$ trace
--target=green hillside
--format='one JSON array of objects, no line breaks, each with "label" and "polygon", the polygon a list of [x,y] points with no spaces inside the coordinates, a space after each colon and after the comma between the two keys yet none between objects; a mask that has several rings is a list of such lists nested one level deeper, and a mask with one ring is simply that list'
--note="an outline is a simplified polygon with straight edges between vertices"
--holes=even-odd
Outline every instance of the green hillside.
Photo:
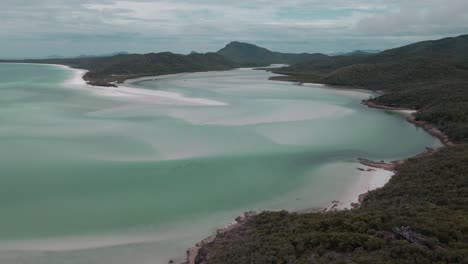
[{"label": "green hillside", "polygon": [[231,42],[222,49],[217,52],[219,54],[227,58],[244,66],[267,66],[271,64],[291,64],[309,60],[318,59],[329,56],[320,53],[312,54],[303,53],[301,54],[286,53],[274,52],[267,49],[252,44],[237,42]]}]

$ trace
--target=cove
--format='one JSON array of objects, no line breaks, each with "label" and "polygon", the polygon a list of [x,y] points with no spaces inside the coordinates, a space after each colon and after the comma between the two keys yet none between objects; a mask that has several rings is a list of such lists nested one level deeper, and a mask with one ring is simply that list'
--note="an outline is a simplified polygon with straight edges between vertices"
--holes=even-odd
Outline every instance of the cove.
[{"label": "cove", "polygon": [[389,160],[405,158],[423,151],[425,147],[438,147],[441,143],[423,131],[406,122],[401,114],[366,108],[360,101],[374,95],[368,91],[347,90],[317,85],[298,86],[291,83],[270,81],[271,73],[249,69],[237,69],[233,71],[180,74],[132,80],[118,88],[90,87],[81,82],[79,71],[48,65],[18,64],[0,64],[0,263],[8,263],[20,260],[24,263],[104,263],[166,263],[171,258],[182,257],[189,246],[232,221],[241,212],[252,210],[296,210],[328,206],[332,200],[340,200],[345,207],[384,175],[359,172],[356,159],[360,157],[379,160]]}]

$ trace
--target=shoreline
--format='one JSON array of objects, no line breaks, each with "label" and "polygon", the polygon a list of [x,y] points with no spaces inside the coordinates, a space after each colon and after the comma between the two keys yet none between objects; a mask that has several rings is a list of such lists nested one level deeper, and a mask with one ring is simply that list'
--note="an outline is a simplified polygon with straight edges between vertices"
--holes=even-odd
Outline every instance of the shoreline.
[{"label": "shoreline", "polygon": [[90,86],[83,77],[89,72],[88,70],[72,68],[72,67],[66,65],[56,64],[46,64],[48,65],[52,65],[62,69],[65,69],[73,72],[74,75],[70,78],[64,81],[64,84],[68,85],[77,86],[82,86],[82,85],[86,86]]},{"label": "shoreline", "polygon": [[224,70],[212,71],[188,72],[170,73],[158,75],[152,75],[142,76],[131,78],[125,79],[125,80],[121,82],[115,83],[116,84],[115,88],[130,86],[133,84],[137,84],[140,82],[151,81],[155,81],[167,78],[174,77],[184,76],[184,75],[200,73],[219,73],[232,71],[237,70],[252,69],[250,68],[235,68],[233,69]]},{"label": "shoreline", "polygon": [[85,76],[89,71],[59,64],[41,64],[35,63],[38,65],[51,65],[72,72],[72,75],[62,83],[68,86],[84,88],[91,92],[100,96],[106,96],[116,98],[136,98],[145,102],[151,102],[151,100],[162,101],[172,100],[178,104],[210,106],[224,106],[228,105],[227,103],[206,98],[187,97],[183,94],[172,92],[156,90],[143,89],[131,86],[132,83],[147,80],[154,80],[166,77],[176,76],[180,74],[188,74],[186,73],[182,73],[162,75],[156,76],[138,77],[126,80],[125,82],[117,84],[113,87],[107,86],[97,86],[86,81]]},{"label": "shoreline", "polygon": [[89,86],[93,86],[86,81],[84,77],[89,71],[84,69],[73,68],[73,67],[62,64],[49,64],[45,63],[23,62],[0,62],[0,64],[10,64],[27,65],[31,65],[50,66],[55,67],[66,70],[70,71],[74,74],[73,75],[72,77],[66,79],[63,83],[67,85],[71,85],[75,86],[80,85]]},{"label": "shoreline", "polygon": [[371,99],[367,100],[363,100],[361,103],[371,108],[379,109],[383,110],[400,112],[401,113],[408,114],[408,117],[406,119],[408,122],[413,124],[418,127],[422,128],[428,133],[434,137],[439,139],[444,146],[455,146],[456,144],[452,142],[446,134],[433,125],[425,121],[417,120],[417,116],[418,111],[413,109],[402,108],[383,105],[376,103]]},{"label": "shoreline", "polygon": [[[395,169],[384,166],[377,166],[373,163],[369,164],[370,163],[364,164],[359,158],[355,165],[363,165],[360,167],[355,167],[359,174],[360,182],[361,186],[354,186],[357,188],[361,187],[360,190],[351,191],[350,194],[344,196],[337,200],[332,201],[330,205],[325,207],[311,208],[307,208],[294,211],[294,212],[301,213],[316,212],[320,211],[324,212],[336,210],[342,210],[355,208],[356,204],[360,204],[360,197],[370,191],[383,187],[395,174]],[[130,78],[119,84],[124,85],[116,87],[125,87],[125,85],[129,85],[143,81],[162,79],[166,77],[176,76],[181,75],[190,74],[193,72],[181,72],[183,73],[178,73]],[[369,90],[361,89],[344,89],[343,87],[329,86],[325,84],[318,84],[312,83],[314,85],[318,85],[336,90],[347,91],[370,92]],[[231,229],[240,223],[236,219],[236,221],[223,228],[217,230],[217,233],[228,231],[224,229]],[[198,244],[205,242],[214,235],[211,236],[197,243]],[[362,186],[365,185],[367,189],[363,194],[362,192]],[[236,68],[239,69],[245,69],[256,70],[255,68]],[[252,213],[256,214],[256,212],[245,212],[251,216]],[[244,216],[236,217],[246,220],[243,218],[249,218]],[[390,171],[391,175],[385,174]],[[366,179],[363,184],[362,178]],[[311,84],[309,83],[303,83],[303,85]],[[231,71],[236,69],[226,70],[227,71]],[[222,71],[214,71],[217,72],[224,72]]]},{"label": "shoreline", "polygon": [[[362,165],[355,168],[358,172],[356,184],[351,187],[349,193],[340,198],[340,200],[333,200],[328,206],[324,207],[308,208],[292,211],[291,213],[303,214],[314,213],[322,213],[324,214],[344,210],[350,210],[358,208],[368,193],[381,188],[386,185],[397,172],[397,171],[386,169],[368,164],[364,164],[360,162],[356,162],[356,165]],[[176,262],[174,258],[169,260],[167,264],[196,264],[200,251],[202,251],[205,246],[215,241],[217,235],[223,234],[229,232],[235,232],[236,229],[241,227],[256,216],[264,212],[268,212],[268,210],[262,211],[252,211],[244,212],[244,214],[235,218],[235,221],[222,228],[218,229],[213,233],[186,250],[186,258],[181,262]],[[367,189],[363,194],[362,191],[363,187]]]},{"label": "shoreline", "polygon": [[[396,160],[388,162],[382,161],[374,161],[363,158],[358,158],[358,163],[368,168],[356,168],[363,172],[375,171],[380,170],[387,171],[392,173],[387,180],[382,181],[373,188],[369,188],[366,192],[357,194],[357,203],[352,203],[348,206],[343,206],[343,203],[335,199],[330,206],[323,208],[312,208],[295,211],[295,213],[327,213],[339,210],[355,209],[359,207],[364,201],[369,192],[382,188],[390,181],[392,177],[398,174],[399,166],[413,158],[425,157],[430,156],[437,152],[440,148],[436,149],[426,148],[426,150],[420,153],[402,160]],[[431,124],[424,121],[420,121],[416,119],[417,110],[381,105],[374,102],[370,99],[361,101],[362,104],[370,108],[397,112],[407,115],[406,121],[424,129],[427,133],[440,140],[445,147],[457,145],[450,141],[447,135]],[[206,244],[212,243],[218,234],[231,231],[243,225],[253,217],[260,213],[256,212],[247,212],[242,216],[237,217],[235,223],[221,229],[218,229],[216,233],[197,243],[186,251],[187,256],[185,261],[179,264],[195,264],[200,252]],[[369,179],[366,184],[370,184],[372,179]],[[168,264],[175,263],[171,259]],[[275,80],[270,78],[270,80],[277,81],[285,81],[283,80]],[[356,192],[352,196],[356,198]],[[301,85],[306,84],[301,82]]]},{"label": "shoreline", "polygon": [[340,200],[336,200],[332,202],[332,205],[322,210],[322,212],[327,212],[339,210],[353,209],[359,207],[361,203],[361,196],[371,191],[376,190],[385,186],[396,173],[396,171],[364,164],[358,160],[357,165],[355,169],[357,171],[356,180],[352,185],[350,185],[348,193],[340,198]]},{"label": "shoreline", "polygon": [[[240,227],[248,221],[259,214],[254,211],[248,211],[242,215],[235,218],[235,221],[222,228],[216,230],[216,232],[204,239],[198,242],[192,247],[186,250],[186,259],[182,262],[177,263],[179,264],[196,264],[196,260],[198,256],[199,251],[206,245],[213,242],[217,235],[232,231],[237,228]],[[169,259],[168,263],[171,264],[175,263],[173,259]]]}]

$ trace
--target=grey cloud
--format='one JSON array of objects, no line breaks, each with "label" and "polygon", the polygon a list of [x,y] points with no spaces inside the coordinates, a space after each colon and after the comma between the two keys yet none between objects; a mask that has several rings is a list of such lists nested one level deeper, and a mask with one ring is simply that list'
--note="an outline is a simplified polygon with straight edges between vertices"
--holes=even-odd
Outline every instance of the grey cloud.
[{"label": "grey cloud", "polygon": [[[384,49],[424,39],[441,37],[452,34],[468,33],[468,0],[449,0],[444,2],[437,0],[328,0],[294,0],[284,1],[262,0],[242,0],[232,1],[210,0],[53,0],[2,0],[2,9],[0,9],[0,39],[7,40],[0,44],[0,57],[13,54],[23,55],[27,54],[46,55],[60,51],[64,55],[77,55],[81,53],[105,53],[109,51],[124,50],[139,52],[170,50],[176,52],[211,51],[219,48],[227,42],[234,40],[253,42],[280,51],[303,52],[324,52],[343,51],[355,49]],[[302,14],[322,12],[326,14],[332,11],[342,15],[319,19],[305,16],[282,19],[275,15],[286,7],[290,10],[299,10]]]},{"label": "grey cloud", "polygon": [[464,0],[436,1],[434,0],[420,1],[402,1],[399,5],[399,9],[389,13],[381,14],[375,14],[367,18],[363,19],[358,23],[357,28],[358,32],[363,33],[386,35],[428,35],[466,33],[468,32],[468,1]]}]

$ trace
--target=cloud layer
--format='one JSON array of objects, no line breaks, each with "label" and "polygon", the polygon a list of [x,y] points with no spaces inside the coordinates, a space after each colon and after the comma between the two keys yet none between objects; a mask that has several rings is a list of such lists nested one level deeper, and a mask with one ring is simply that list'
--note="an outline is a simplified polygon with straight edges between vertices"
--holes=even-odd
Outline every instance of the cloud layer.
[{"label": "cloud layer", "polygon": [[442,3],[438,0],[362,0],[358,1],[344,0],[291,0],[287,1],[251,0],[224,1],[216,0],[160,0],[66,0],[3,0],[0,12],[0,38],[5,41],[0,42],[0,57],[26,57],[59,54],[63,55],[96,54],[124,50],[133,52],[170,51],[185,53],[192,50],[203,51],[215,51],[231,40],[236,40],[252,42],[274,50],[296,52],[332,52],[359,49],[385,49],[419,40],[468,33],[468,0],[452,0]]}]

